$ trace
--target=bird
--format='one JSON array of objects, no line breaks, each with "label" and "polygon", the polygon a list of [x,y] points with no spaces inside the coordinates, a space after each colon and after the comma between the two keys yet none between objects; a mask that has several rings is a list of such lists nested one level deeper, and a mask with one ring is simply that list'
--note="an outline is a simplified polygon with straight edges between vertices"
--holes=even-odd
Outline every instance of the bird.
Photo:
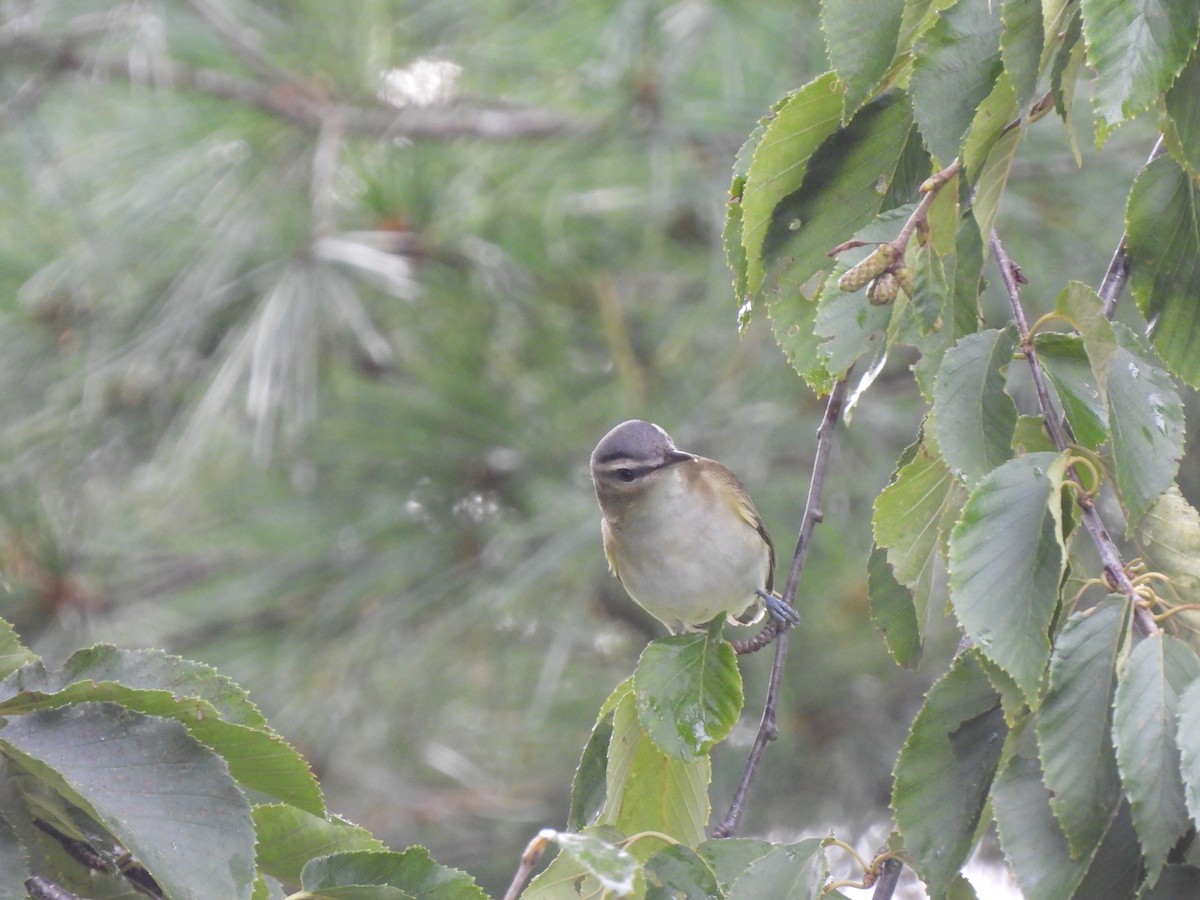
[{"label": "bird", "polygon": [[676,635],[701,629],[723,614],[733,623],[752,624],[760,619],[765,607],[785,628],[798,622],[798,613],[773,592],[775,550],[763,521],[739,479],[721,462],[679,450],[667,432],[656,424],[634,418],[615,426],[598,442],[590,458],[591,475],[602,516],[601,527],[604,549],[610,568],[632,599]]}]

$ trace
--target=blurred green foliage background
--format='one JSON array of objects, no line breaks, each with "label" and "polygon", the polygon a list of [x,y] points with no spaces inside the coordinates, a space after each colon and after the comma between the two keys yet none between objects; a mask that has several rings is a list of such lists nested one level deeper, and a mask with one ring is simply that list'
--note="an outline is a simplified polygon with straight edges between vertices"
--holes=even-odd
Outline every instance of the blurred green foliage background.
[{"label": "blurred green foliage background", "polygon": [[[0,611],[51,662],[92,641],[164,648],[212,663],[245,686],[320,774],[332,807],[399,847],[420,842],[497,890],[537,828],[564,824],[571,775],[599,705],[657,632],[606,572],[586,464],[592,445],[615,422],[636,416],[660,422],[684,448],[725,460],[746,482],[776,540],[784,573],[800,520],[821,404],[787,367],[761,310],[743,336],[719,239],[734,153],[774,100],[825,69],[816,2],[606,0],[583,4],[481,0],[315,2],[311,0],[3,0],[0,12]],[[895,668],[868,618],[865,584],[871,505],[923,412],[902,360],[892,360],[837,441],[825,508],[799,602],[805,620],[793,642],[780,732],[745,818],[745,834],[866,829],[885,820],[892,761],[921,695],[956,640],[944,627],[920,673]],[[1127,128],[1094,160],[1086,117],[1079,125],[1087,165],[1078,171],[1060,123],[1048,117],[1022,151],[998,224],[1029,278],[1029,305],[1046,309],[1068,277],[1097,283],[1120,234],[1123,198],[1151,139]],[[769,659],[746,659],[747,721],[717,754],[714,806],[724,809],[754,727]],[[522,133],[531,111],[555,126]]]}]

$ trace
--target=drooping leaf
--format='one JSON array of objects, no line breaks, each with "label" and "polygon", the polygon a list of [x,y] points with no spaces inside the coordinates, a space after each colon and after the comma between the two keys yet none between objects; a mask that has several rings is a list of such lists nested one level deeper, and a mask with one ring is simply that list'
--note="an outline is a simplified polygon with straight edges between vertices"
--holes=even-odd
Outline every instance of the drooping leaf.
[{"label": "drooping leaf", "polygon": [[868,564],[868,589],[872,620],[883,634],[888,651],[898,664],[914,668],[920,660],[922,648],[922,636],[912,595],[909,589],[896,580],[884,549],[879,547],[873,547]]},{"label": "drooping leaf", "polygon": [[1200,109],[1194,99],[1200,95],[1200,53],[1193,53],[1186,65],[1167,93],[1165,99],[1166,125],[1163,129],[1168,148],[1176,162],[1194,177],[1200,175]]},{"label": "drooping leaf", "polygon": [[1135,647],[1117,686],[1114,703],[1114,738],[1118,768],[1146,863],[1148,880],[1152,882],[1167,860],[1167,855],[1189,825],[1176,736],[1180,694],[1200,673],[1200,660],[1187,645],[1172,637],[1161,633],[1145,638]]},{"label": "drooping leaf", "polygon": [[1082,445],[1094,449],[1108,439],[1107,418],[1107,407],[1089,358],[1083,339],[1076,335],[1042,332],[1035,336],[1034,344],[1038,359],[1052,386],[1077,442]]},{"label": "drooping leaf", "polygon": [[1056,112],[1063,123],[1066,136],[1077,166],[1082,166],[1082,156],[1078,146],[1073,111],[1079,71],[1084,62],[1086,46],[1082,34],[1082,18],[1079,12],[1079,5],[1075,3],[1063,3],[1059,0],[1055,0],[1065,11],[1065,27],[1058,30],[1062,35],[1061,42],[1048,43],[1049,48],[1058,48],[1051,63],[1050,88]]},{"label": "drooping leaf", "polygon": [[[694,847],[704,839],[704,830],[710,811],[707,788],[711,778],[711,764],[707,755],[693,761],[680,760],[662,752],[640,724],[635,697],[629,694],[619,702],[614,713],[613,732],[609,750],[605,805],[599,817],[600,824],[611,825],[624,834],[633,834],[643,831],[657,831],[670,835],[686,845]],[[634,849],[639,858],[647,858],[662,846],[657,841],[641,841]]]},{"label": "drooping leaf", "polygon": [[1105,314],[1103,302],[1091,286],[1072,280],[1056,298],[1055,313],[1074,326],[1082,340],[1087,357],[1095,375],[1097,387],[1102,400],[1106,397],[1108,365],[1118,347],[1117,336],[1112,323]]},{"label": "drooping leaf", "polygon": [[727,895],[728,900],[760,900],[767,897],[779,900],[818,900],[822,895],[822,890],[828,874],[820,839],[807,839],[794,844],[777,845],[765,855],[755,860],[731,886]]},{"label": "drooping leaf", "polygon": [[911,299],[912,307],[922,334],[928,334],[945,323],[941,321],[949,299],[950,290],[943,257],[936,252],[931,242],[909,250],[909,267],[913,270],[914,293]]},{"label": "drooping leaf", "polygon": [[950,669],[930,690],[897,760],[891,804],[908,854],[933,897],[940,896],[948,889],[972,849],[976,827],[981,816],[1007,733],[999,697],[972,653],[959,656]]},{"label": "drooping leaf", "polygon": [[821,5],[821,19],[831,65],[845,88],[847,114],[853,114],[870,96],[891,65],[896,53],[900,23],[905,4],[904,0],[829,0]]},{"label": "drooping leaf", "polygon": [[775,339],[790,364],[812,389],[819,394],[828,394],[836,381],[827,370],[824,357],[820,351],[822,340],[815,332],[815,324],[819,306],[799,296],[780,294],[768,301],[768,314]]},{"label": "drooping leaf", "polygon": [[1037,735],[1046,784],[1052,794],[1050,804],[1068,842],[1071,859],[1079,859],[1097,846],[1121,797],[1111,734],[1111,709],[1117,670],[1128,633],[1129,605],[1125,597],[1111,597],[1089,610],[1071,615],[1058,638],[1051,661],[1048,691],[1037,718]]},{"label": "drooping leaf", "polygon": [[691,761],[705,757],[713,745],[726,737],[740,715],[743,699],[741,678],[733,648],[721,635],[718,627],[707,632],[673,636],[652,641],[643,652],[634,675],[634,686],[639,722],[659,750],[676,759]]},{"label": "drooping leaf", "polygon": [[1014,128],[1004,133],[992,147],[980,169],[974,198],[973,211],[981,236],[985,242],[990,235],[1018,146],[1024,134],[1024,128]]},{"label": "drooping leaf", "polygon": [[934,25],[924,35],[914,50],[915,57],[911,86],[916,121],[930,151],[941,165],[945,166],[958,156],[964,137],[979,106],[988,95],[1000,70],[1000,39],[1002,28],[999,5],[983,0],[959,0],[952,7],[943,10]]},{"label": "drooping leaf", "polygon": [[571,800],[567,821],[570,828],[577,831],[592,823],[603,807],[608,754],[612,733],[612,722],[610,716],[597,722],[584,749],[572,783]]},{"label": "drooping leaf", "polygon": [[923,629],[931,598],[943,586],[944,570],[941,553],[941,535],[951,525],[965,499],[965,490],[951,472],[942,458],[931,427],[927,427],[922,440],[909,460],[900,466],[892,481],[876,499],[872,521],[876,545],[887,549],[887,558],[896,579],[913,590],[917,626]]},{"label": "drooping leaf", "polygon": [[746,257],[746,292],[741,302],[749,301],[757,295],[769,260],[764,252],[764,243],[780,202],[800,188],[807,173],[809,160],[817,149],[840,125],[843,101],[835,73],[826,73],[792,94],[776,108],[755,148],[741,193],[741,238]]},{"label": "drooping leaf", "polygon": [[192,739],[178,722],[136,713],[111,703],[82,703],[67,708],[10,716],[0,734],[0,753],[108,829],[114,840],[126,848],[170,895],[250,898],[255,875],[255,833],[248,804],[218,757]]},{"label": "drooping leaf", "polygon": [[1032,708],[1036,708],[1039,686],[1050,655],[1049,627],[1057,608],[1065,557],[1061,531],[1061,492],[1066,462],[1062,455],[1042,452],[1014,458],[985,476],[972,492],[951,535],[949,555],[951,601],[960,623],[977,648],[1016,679]]},{"label": "drooping leaf", "polygon": [[785,296],[810,296],[813,292],[807,286],[813,276],[834,266],[827,252],[873,221],[880,211],[899,162],[907,149],[913,118],[905,95],[895,89],[874,100],[858,112],[847,125],[829,136],[809,161],[802,185],[777,203],[761,250],[767,266],[779,263],[778,287]]},{"label": "drooping leaf", "polygon": [[1119,345],[1109,363],[1106,380],[1113,461],[1118,492],[1128,515],[1128,527],[1134,527],[1154,501],[1173,483],[1183,451],[1184,428],[1182,403],[1169,375],[1159,367],[1127,328],[1117,323],[1116,328]]},{"label": "drooping leaf", "polygon": [[1081,5],[1089,66],[1097,73],[1093,102],[1097,119],[1097,134],[1102,140],[1114,128],[1155,102],[1159,93],[1168,89],[1195,46],[1200,29],[1200,7],[1193,3],[1162,3],[1157,0],[1083,0]]},{"label": "drooping leaf", "polygon": [[1004,29],[1001,39],[1001,54],[1005,69],[1016,93],[1018,107],[1024,110],[1034,98],[1044,43],[1042,4],[1036,0],[1004,0],[1001,11],[1001,17]]},{"label": "drooping leaf", "polygon": [[1127,248],[1130,264],[1130,285],[1139,309],[1150,324],[1150,338],[1155,351],[1172,372],[1193,387],[1200,387],[1200,306],[1195,299],[1200,293],[1200,192],[1192,178],[1169,156],[1163,156],[1149,164],[1137,177],[1131,190],[1126,210]]},{"label": "drooping leaf", "polygon": [[1185,804],[1193,823],[1200,821],[1200,680],[1195,680],[1179,694],[1179,710],[1176,736],[1181,758],[1181,770],[1185,791]]},{"label": "drooping leaf", "polygon": [[941,452],[948,465],[971,485],[1011,457],[1012,432],[1017,419],[1017,409],[1011,397],[1006,393],[1004,372],[1011,360],[1016,341],[1015,328],[1011,326],[1003,330],[991,329],[966,336],[945,354],[934,388],[933,418]]},{"label": "drooping leaf", "polygon": [[1072,858],[1066,839],[1051,810],[1050,793],[1043,782],[1036,758],[1014,753],[997,777],[992,789],[992,801],[1002,847],[1027,900],[1047,900],[1071,897],[1084,876],[1091,856]]},{"label": "drooping leaf", "polygon": [[299,884],[303,868],[310,859],[338,853],[361,850],[372,851],[384,851],[387,847],[367,830],[335,817],[319,817],[287,804],[270,804],[255,807],[252,814],[259,840],[258,851],[258,865],[263,872],[288,884]]},{"label": "drooping leaf", "polygon": [[1003,72],[996,80],[990,92],[976,110],[963,145],[962,157],[965,173],[972,185],[977,183],[984,165],[997,143],[1017,118],[1018,104],[1016,92],[1007,73]]}]

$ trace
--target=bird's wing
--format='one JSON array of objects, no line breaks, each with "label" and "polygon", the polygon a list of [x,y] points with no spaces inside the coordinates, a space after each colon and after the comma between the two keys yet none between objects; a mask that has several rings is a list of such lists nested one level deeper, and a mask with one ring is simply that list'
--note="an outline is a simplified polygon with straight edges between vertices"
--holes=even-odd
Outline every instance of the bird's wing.
[{"label": "bird's wing", "polygon": [[765,588],[767,592],[772,592],[776,562],[774,545],[768,533],[764,521],[743,487],[738,494],[735,506],[736,511],[743,520],[757,531],[767,545],[769,552],[769,564]]},{"label": "bird's wing", "polygon": [[602,539],[605,556],[609,565],[610,570],[621,582],[621,576],[618,567],[609,525],[607,519],[602,519]]}]

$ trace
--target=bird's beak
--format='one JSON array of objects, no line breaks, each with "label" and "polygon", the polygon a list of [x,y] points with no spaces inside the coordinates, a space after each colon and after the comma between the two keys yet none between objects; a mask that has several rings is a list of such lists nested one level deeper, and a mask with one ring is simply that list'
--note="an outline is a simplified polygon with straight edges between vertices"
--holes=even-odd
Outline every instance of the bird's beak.
[{"label": "bird's beak", "polygon": [[692,454],[672,448],[666,453],[663,465],[664,467],[684,462],[693,461],[698,458]]}]

